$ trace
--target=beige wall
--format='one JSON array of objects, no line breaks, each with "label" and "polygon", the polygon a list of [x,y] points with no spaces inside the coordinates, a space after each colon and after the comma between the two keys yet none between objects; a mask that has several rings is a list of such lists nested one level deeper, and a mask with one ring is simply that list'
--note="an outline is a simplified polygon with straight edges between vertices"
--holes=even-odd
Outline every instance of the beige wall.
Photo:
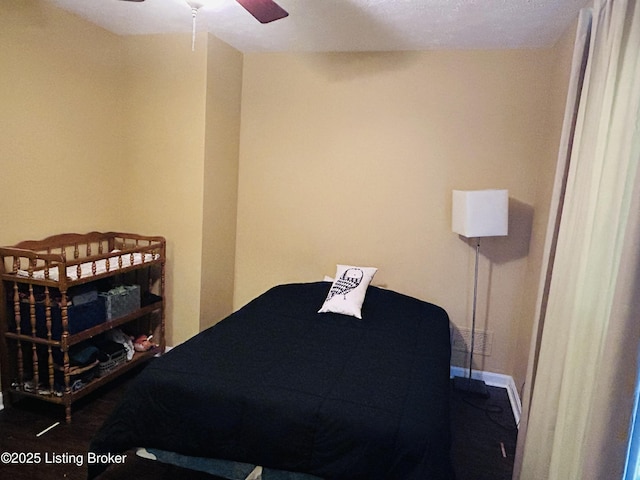
[{"label": "beige wall", "polygon": [[450,232],[451,189],[509,188],[511,199],[511,233],[508,238],[483,240],[478,327],[494,333],[492,355],[478,358],[477,368],[517,375],[524,370],[537,267],[528,261],[537,258],[544,226],[563,99],[562,68],[569,62],[561,49],[489,52],[422,52],[335,54],[251,54],[243,56],[212,37],[199,33],[195,52],[191,52],[189,35],[119,37],[36,0],[0,6],[1,120],[0,243],[7,244],[60,232],[117,229],[165,235],[169,241],[168,288],[170,306],[167,318],[170,344],[178,344],[276,283],[315,280],[333,274],[336,262],[367,264],[381,268],[374,282],[446,307],[456,327],[470,325],[474,247]]},{"label": "beige wall", "polygon": [[[549,94],[556,55],[554,50],[523,51],[319,54],[245,54],[238,216],[235,304],[240,306],[275,283],[318,280],[334,273],[336,262],[378,266],[375,282],[445,307],[455,326],[470,326],[474,247],[450,231],[451,189],[508,188],[511,196],[510,236],[484,240],[480,268],[478,327],[494,333],[491,356],[476,357],[476,368],[511,375],[517,355],[519,328],[523,298],[536,293],[524,291],[533,213],[546,214],[546,206],[537,194],[551,176],[540,172],[554,163],[555,153],[548,143],[556,134],[558,110]],[[453,363],[461,365],[465,358],[455,353]]]},{"label": "beige wall", "polygon": [[[175,346],[200,331],[200,310],[218,320],[232,309],[234,238],[241,76],[241,54],[212,37],[199,33],[195,52],[191,51],[191,35],[162,35],[118,37],[46,3],[37,0],[0,5],[0,105],[0,226],[0,244],[6,245],[59,233],[116,230],[166,236],[168,244],[167,283],[167,343]],[[220,67],[228,61],[235,66],[233,75]]]},{"label": "beige wall", "polygon": [[43,2],[24,1],[20,2],[0,2],[0,244],[5,245],[32,238],[39,238],[58,233],[116,229],[123,202],[117,193],[120,180],[118,173],[123,165],[123,146],[121,140],[125,132],[119,119],[122,113],[122,81],[121,42],[116,36],[97,28]]},{"label": "beige wall", "polygon": [[177,34],[126,37],[125,82],[127,87],[125,108],[127,175],[131,184],[126,192],[130,211],[125,222],[130,230],[164,235],[167,239],[167,293],[168,311],[167,336],[169,345],[179,344],[197,333],[209,323],[222,318],[232,311],[233,263],[235,252],[235,222],[242,56],[239,52],[210,35],[199,33],[193,53],[190,47],[190,36]]},{"label": "beige wall", "polygon": [[240,131],[240,115],[243,55],[211,35],[208,38],[206,135],[205,153],[202,255],[202,292],[199,318],[201,331],[232,312],[235,258],[238,170]]},{"label": "beige wall", "polygon": [[204,172],[206,95],[206,37],[200,36],[199,49],[192,53],[188,35],[150,35],[125,37],[126,70],[123,80],[126,86],[124,123],[128,132],[125,137],[127,168],[121,175],[127,178],[128,187],[123,190],[129,212],[122,220],[128,230],[164,235],[167,239],[167,316],[167,335],[169,345],[179,343],[199,332],[199,324],[203,199],[204,193],[203,176]]}]

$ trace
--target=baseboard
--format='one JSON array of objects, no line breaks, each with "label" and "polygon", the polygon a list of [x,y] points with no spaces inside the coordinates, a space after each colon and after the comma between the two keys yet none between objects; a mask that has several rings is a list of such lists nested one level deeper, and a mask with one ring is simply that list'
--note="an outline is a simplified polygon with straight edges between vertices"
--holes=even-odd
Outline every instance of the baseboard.
[{"label": "baseboard", "polygon": [[[489,386],[500,387],[506,389],[516,424],[519,428],[520,419],[522,411],[522,407],[520,398],[513,377],[508,375],[482,371],[474,371],[472,373],[472,378],[482,380]],[[468,369],[463,368],[463,367],[451,366],[450,371],[451,378],[458,376],[466,377],[468,374]]]}]

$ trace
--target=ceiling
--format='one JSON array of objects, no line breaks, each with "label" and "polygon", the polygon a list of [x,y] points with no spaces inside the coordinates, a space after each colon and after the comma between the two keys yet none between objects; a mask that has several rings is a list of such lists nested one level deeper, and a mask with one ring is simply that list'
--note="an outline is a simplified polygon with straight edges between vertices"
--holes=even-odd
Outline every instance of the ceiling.
[{"label": "ceiling", "polygon": [[[205,6],[199,10],[196,19],[197,31],[208,31],[242,52],[287,51],[381,51],[404,50],[534,48],[551,46],[577,18],[580,9],[592,0],[277,0],[278,4],[290,13],[288,17],[268,24],[260,24],[234,0],[200,0]],[[115,0],[46,0],[118,35],[135,35],[192,32],[192,11],[184,0],[148,0],[138,3]]]}]

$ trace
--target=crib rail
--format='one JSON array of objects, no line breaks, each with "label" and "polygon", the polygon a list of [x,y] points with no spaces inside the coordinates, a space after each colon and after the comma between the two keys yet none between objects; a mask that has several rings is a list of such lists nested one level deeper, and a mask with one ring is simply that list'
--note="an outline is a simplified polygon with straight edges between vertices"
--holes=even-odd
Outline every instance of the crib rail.
[{"label": "crib rail", "polygon": [[156,261],[164,260],[166,248],[164,237],[111,232],[106,233],[93,232],[86,234],[64,234],[49,237],[43,240],[21,242],[13,247],[0,247],[0,273],[5,280],[14,277],[25,277],[36,284],[54,286],[64,289],[72,284],[96,280],[101,276],[106,276],[117,270],[137,266]]}]

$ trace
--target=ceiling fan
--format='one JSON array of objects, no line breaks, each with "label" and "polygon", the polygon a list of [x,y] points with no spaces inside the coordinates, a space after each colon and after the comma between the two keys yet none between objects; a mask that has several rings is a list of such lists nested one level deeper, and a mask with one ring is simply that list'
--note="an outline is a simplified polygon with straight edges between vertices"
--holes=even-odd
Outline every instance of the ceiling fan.
[{"label": "ceiling fan", "polygon": [[[287,12],[272,0],[236,0],[239,4],[261,23],[265,24],[288,16],[288,12]],[[193,1],[186,1],[193,8],[198,8],[202,6],[201,2]],[[142,2],[145,0],[123,0],[121,1],[138,2]],[[194,5],[198,5],[198,7],[194,7]]]}]

